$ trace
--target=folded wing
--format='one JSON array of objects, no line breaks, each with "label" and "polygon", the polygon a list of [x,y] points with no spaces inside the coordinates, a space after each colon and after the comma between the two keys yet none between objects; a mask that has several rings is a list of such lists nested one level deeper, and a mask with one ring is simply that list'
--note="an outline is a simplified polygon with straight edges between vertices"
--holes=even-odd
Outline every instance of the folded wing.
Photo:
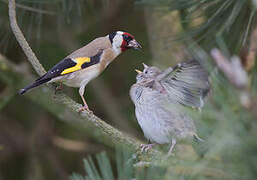
[{"label": "folded wing", "polygon": [[102,51],[92,57],[82,57],[70,58],[66,58],[61,61],[48,71],[47,73],[40,77],[31,84],[30,84],[19,91],[20,94],[23,94],[28,91],[28,90],[33,88],[50,81],[51,80],[59,76],[67,75],[68,74],[84,69],[100,62],[101,56],[103,52]]},{"label": "folded wing", "polygon": [[51,79],[60,76],[75,72],[76,71],[84,69],[92,65],[99,63],[102,52],[99,52],[98,54],[92,57],[86,57],[68,58],[64,59],[57,64],[52,68],[43,76],[36,80],[39,80],[43,78],[49,78]]}]

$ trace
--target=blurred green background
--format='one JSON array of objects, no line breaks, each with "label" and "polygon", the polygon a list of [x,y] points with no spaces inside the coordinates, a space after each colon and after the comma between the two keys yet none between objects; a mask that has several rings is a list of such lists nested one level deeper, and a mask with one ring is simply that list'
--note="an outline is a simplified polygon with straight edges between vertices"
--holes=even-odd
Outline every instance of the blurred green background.
[{"label": "blurred green background", "polygon": [[[192,148],[191,144],[181,145],[175,151],[176,157],[166,163],[139,170],[131,165],[126,167],[133,169],[135,179],[257,179],[257,122],[256,107],[257,73],[256,52],[257,46],[256,9],[257,2],[253,0],[149,0],[136,1],[130,0],[125,1],[119,0],[17,0],[17,12],[18,22],[28,41],[43,66],[47,70],[70,53],[100,36],[104,36],[114,31],[121,30],[131,33],[143,47],[143,51],[128,51],[122,54],[96,79],[87,85],[85,96],[89,106],[95,114],[109,124],[133,137],[144,140],[143,134],[135,119],[134,108],[128,94],[130,86],[135,82],[135,68],[142,69],[142,63],[158,66],[163,69],[174,65],[178,62],[194,57],[202,63],[209,72],[213,89],[212,94],[201,114],[193,114],[200,136],[207,141],[202,145],[194,145],[197,153]],[[117,164],[116,152],[112,147],[102,144],[99,139],[90,136],[91,131],[87,131],[75,124],[63,122],[56,114],[27,97],[17,95],[18,85],[22,77],[9,80],[1,68],[0,77],[0,179],[11,180],[20,179],[68,179],[74,171],[86,176],[82,160],[90,155],[94,156],[101,152],[106,151],[115,175]],[[29,63],[11,31],[8,18],[8,3],[4,0],[0,0],[0,59],[6,59],[16,64],[23,73],[37,75]],[[227,58],[236,55],[240,57],[244,68],[248,72],[249,80],[247,90],[239,89],[231,85],[224,75],[217,68],[209,53],[215,47],[220,49]],[[77,89],[65,87],[63,91],[76,101],[82,103]],[[250,101],[246,106],[242,101],[242,95],[245,91],[250,97]],[[47,100],[54,99],[54,95]],[[137,171],[141,173],[138,177]]]}]

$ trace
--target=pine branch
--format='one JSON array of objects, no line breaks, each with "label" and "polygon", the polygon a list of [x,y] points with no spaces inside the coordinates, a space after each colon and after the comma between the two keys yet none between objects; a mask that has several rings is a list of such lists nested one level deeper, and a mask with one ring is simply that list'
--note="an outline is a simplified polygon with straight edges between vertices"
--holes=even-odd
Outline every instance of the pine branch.
[{"label": "pine branch", "polygon": [[[78,110],[81,105],[75,102],[70,98],[63,93],[59,93],[53,100],[54,101],[61,104],[62,107],[58,111],[60,119],[66,122],[75,123],[85,128],[89,124],[99,133],[98,138],[108,139],[109,145],[113,146],[120,145],[129,147],[137,151],[138,154],[142,154],[140,151],[140,143],[139,141],[128,136],[106,123],[102,120],[93,114],[86,111],[76,116],[72,120],[65,117],[62,113],[65,112],[66,107],[74,113],[79,111]],[[33,67],[39,75],[43,75],[46,72],[33,52],[25,38],[17,23],[16,17],[15,0],[9,0],[9,15],[11,27],[14,34],[16,38]],[[49,91],[45,92],[41,91],[39,96],[35,96],[36,101],[47,101],[43,97],[48,97],[49,100],[50,95]],[[158,152],[154,151],[150,151],[145,154],[147,156],[140,156],[144,159],[148,159],[148,160],[152,158],[152,156],[157,156]],[[29,93],[29,96],[32,96],[32,93]],[[55,113],[54,111],[51,112]]]},{"label": "pine branch", "polygon": [[25,53],[29,61],[32,65],[38,74],[41,76],[46,73],[46,72],[35,55],[25,38],[17,23],[16,14],[16,9],[15,0],[9,0],[9,15],[10,25],[13,32],[24,53]]},{"label": "pine branch", "polygon": [[232,84],[236,87],[242,89],[246,89],[248,84],[248,77],[246,72],[243,67],[239,58],[235,56],[231,58],[231,61],[228,60],[221,52],[221,51],[215,48],[211,50],[211,54],[216,63],[218,67],[225,75],[231,83]]},{"label": "pine branch", "polygon": [[[53,15],[57,14],[54,12],[45,10],[32,7],[21,4],[16,3],[16,7],[22,9],[32,12],[42,14]],[[9,3],[8,2],[7,0],[1,0],[1,2],[5,3]]]},{"label": "pine branch", "polygon": [[252,109],[253,105],[255,104],[252,98],[251,99],[251,95],[248,83],[249,79],[247,73],[243,67],[239,58],[240,57],[235,56],[231,57],[230,60],[225,57],[219,49],[214,48],[210,51],[211,55],[216,63],[218,68],[223,72],[225,76],[233,86],[235,86],[240,92],[240,101],[242,106],[248,109]]}]

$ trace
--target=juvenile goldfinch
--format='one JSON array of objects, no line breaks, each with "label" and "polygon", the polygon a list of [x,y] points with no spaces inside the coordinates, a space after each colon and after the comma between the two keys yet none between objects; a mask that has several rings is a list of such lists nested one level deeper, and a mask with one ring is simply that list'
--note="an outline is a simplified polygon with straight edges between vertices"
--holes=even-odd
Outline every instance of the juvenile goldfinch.
[{"label": "juvenile goldfinch", "polygon": [[126,32],[116,31],[104,37],[100,37],[95,39],[85,46],[75,51],[62,60],[48,71],[47,73],[40,77],[31,84],[20,90],[18,94],[23,94],[29,90],[42,84],[49,82],[59,82],[63,83],[68,86],[73,87],[79,87],[79,93],[83,101],[84,105],[79,111],[89,110],[88,106],[84,97],[85,85],[86,87],[87,83],[96,77],[117,57],[120,53],[125,51],[130,48],[137,49],[141,48],[141,45],[136,41],[132,35]]},{"label": "juvenile goldfinch", "polygon": [[[203,105],[203,99],[208,93],[210,89],[207,72],[205,71],[197,61],[191,60],[193,61],[186,61],[177,65],[173,68],[169,68],[163,71],[162,71],[156,67],[144,65],[144,69],[143,72],[136,70],[138,74],[136,78],[136,83],[132,85],[130,92],[130,96],[135,106],[135,112],[137,120],[143,131],[146,138],[152,142],[160,144],[171,143],[170,151],[168,152],[169,156],[172,152],[177,140],[181,140],[194,138],[201,141],[201,140],[197,135],[195,126],[193,120],[186,112],[186,108],[192,107],[197,108],[201,108]],[[142,150],[147,150],[153,146],[153,144],[147,144],[149,145],[142,144]]]}]

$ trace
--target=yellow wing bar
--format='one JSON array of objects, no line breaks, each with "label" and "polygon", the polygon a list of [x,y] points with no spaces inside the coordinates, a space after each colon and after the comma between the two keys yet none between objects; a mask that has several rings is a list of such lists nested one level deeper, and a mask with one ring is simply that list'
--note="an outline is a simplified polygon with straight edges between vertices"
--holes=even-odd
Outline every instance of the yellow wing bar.
[{"label": "yellow wing bar", "polygon": [[87,63],[85,62],[90,62],[90,58],[86,57],[80,57],[73,59],[77,64],[74,66],[70,68],[66,69],[63,71],[62,71],[61,75],[62,75],[74,72],[82,69],[82,64]]}]

